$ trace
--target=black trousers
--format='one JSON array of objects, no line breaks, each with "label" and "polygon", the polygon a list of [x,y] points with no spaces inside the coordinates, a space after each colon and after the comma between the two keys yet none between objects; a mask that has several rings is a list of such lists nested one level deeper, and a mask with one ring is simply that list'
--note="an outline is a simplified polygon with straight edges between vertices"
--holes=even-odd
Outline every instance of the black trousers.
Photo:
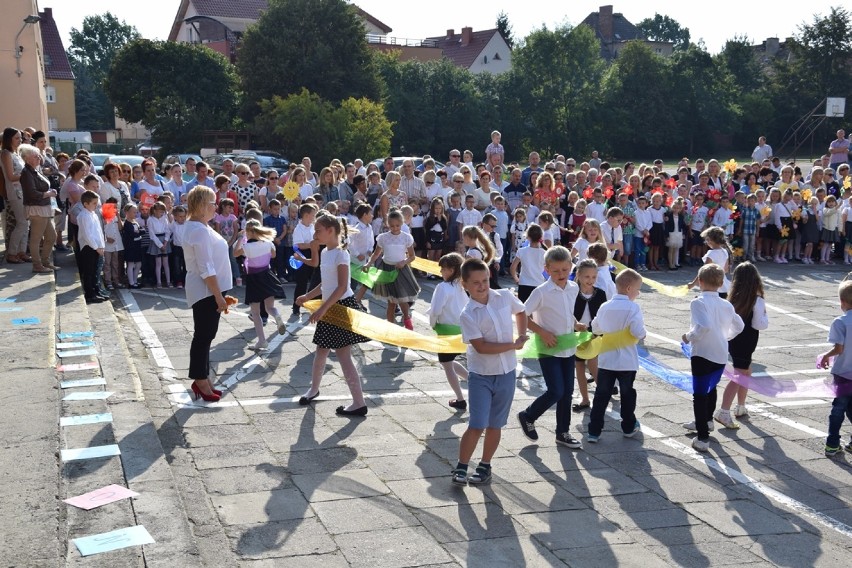
[{"label": "black trousers", "polygon": [[[694,388],[693,401],[694,416],[698,440],[703,441],[709,440],[709,430],[708,423],[713,420],[713,414],[716,408],[717,400],[717,390],[718,378],[714,378],[724,370],[725,365],[712,362],[704,358],[693,356],[691,360],[691,367]],[[711,379],[707,377],[713,377],[715,381]]]},{"label": "black trousers", "polygon": [[296,272],[296,286],[294,295],[293,308],[295,311],[298,307],[295,302],[296,298],[304,294],[308,291],[309,284],[314,272],[314,268],[303,264]]},{"label": "black trousers", "polygon": [[204,380],[208,378],[210,366],[210,351],[211,345],[217,333],[221,315],[217,310],[215,298],[211,295],[198,301],[192,306],[194,327],[193,336],[190,349],[189,378],[193,380]]},{"label": "black trousers", "polygon": [[186,273],[186,267],[184,257],[183,247],[172,244],[172,252],[169,256],[169,258],[171,269],[171,277],[174,282],[184,284]]},{"label": "black trousers", "polygon": [[84,293],[86,299],[92,299],[99,295],[98,280],[98,267],[100,256],[96,250],[88,246],[84,246],[80,251],[78,257],[78,266],[82,282]]}]

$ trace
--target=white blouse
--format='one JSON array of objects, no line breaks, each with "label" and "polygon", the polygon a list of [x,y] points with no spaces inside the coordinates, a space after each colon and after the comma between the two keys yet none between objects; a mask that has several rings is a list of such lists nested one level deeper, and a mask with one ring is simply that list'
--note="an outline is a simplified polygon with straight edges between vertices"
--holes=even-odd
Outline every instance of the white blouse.
[{"label": "white blouse", "polygon": [[187,221],[183,238],[184,242],[183,247],[187,274],[185,284],[187,302],[190,307],[200,300],[212,295],[203,279],[214,275],[221,293],[231,289],[233,281],[227,243],[219,234],[206,224],[196,221]]}]

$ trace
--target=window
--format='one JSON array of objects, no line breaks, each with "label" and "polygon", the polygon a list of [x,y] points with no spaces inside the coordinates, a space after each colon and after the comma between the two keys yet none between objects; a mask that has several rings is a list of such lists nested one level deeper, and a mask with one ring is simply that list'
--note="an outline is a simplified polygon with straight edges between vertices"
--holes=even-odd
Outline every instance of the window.
[{"label": "window", "polygon": [[52,64],[52,59],[50,55],[48,54],[44,54],[44,62],[45,66],[51,66]]},{"label": "window", "polygon": [[56,91],[55,87],[48,85],[46,88],[46,102],[51,103],[56,103]]},{"label": "window", "polygon": [[55,118],[49,118],[48,121],[48,129],[52,131],[58,130],[58,120]]},{"label": "window", "polygon": [[488,58],[486,54],[483,58],[483,63],[486,64],[488,63]]},{"label": "window", "polygon": [[493,60],[497,61],[501,60],[499,53],[495,53]]}]

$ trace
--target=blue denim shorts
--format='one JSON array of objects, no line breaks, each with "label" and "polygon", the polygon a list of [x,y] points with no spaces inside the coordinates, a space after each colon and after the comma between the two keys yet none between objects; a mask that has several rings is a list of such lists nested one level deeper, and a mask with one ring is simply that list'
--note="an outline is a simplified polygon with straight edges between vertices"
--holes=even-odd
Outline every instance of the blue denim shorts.
[{"label": "blue denim shorts", "polygon": [[468,385],[469,429],[482,429],[489,428],[500,429],[506,425],[514,395],[516,384],[516,370],[500,375],[480,375],[473,372],[469,372]]}]

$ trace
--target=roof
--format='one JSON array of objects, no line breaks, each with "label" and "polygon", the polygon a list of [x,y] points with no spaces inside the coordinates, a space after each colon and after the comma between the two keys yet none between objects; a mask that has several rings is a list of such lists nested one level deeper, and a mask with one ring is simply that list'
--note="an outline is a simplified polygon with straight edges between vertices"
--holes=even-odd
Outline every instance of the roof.
[{"label": "roof", "polygon": [[354,9],[358,15],[368,22],[377,27],[387,34],[393,31],[390,27],[385,24],[359,7],[353,4]]},{"label": "roof", "polygon": [[[612,13],[613,27],[613,36],[612,40],[618,41],[639,40],[644,40],[645,36],[640,29],[630,22],[620,13]],[[580,23],[590,26],[595,32],[599,40],[604,39],[601,33],[599,25],[599,12],[592,12]]]},{"label": "roof", "polygon": [[214,17],[202,15],[197,15],[183,21],[187,23],[191,23],[204,20],[212,20],[221,24],[232,32],[239,33],[243,33],[248,27],[250,25],[256,21],[255,19],[241,18],[218,17]]},{"label": "roof", "polygon": [[51,8],[47,8],[38,14],[41,18],[40,23],[40,27],[44,52],[44,70],[46,79],[57,80],[74,80],[75,77],[72,70],[55,21],[53,18]]},{"label": "roof", "polygon": [[472,32],[471,42],[466,46],[462,46],[461,41],[462,37],[462,33],[455,33],[451,36],[428,37],[427,40],[434,41],[436,46],[442,49],[444,57],[448,58],[457,66],[469,69],[473,64],[495,34],[500,34],[496,28],[492,29]]}]

